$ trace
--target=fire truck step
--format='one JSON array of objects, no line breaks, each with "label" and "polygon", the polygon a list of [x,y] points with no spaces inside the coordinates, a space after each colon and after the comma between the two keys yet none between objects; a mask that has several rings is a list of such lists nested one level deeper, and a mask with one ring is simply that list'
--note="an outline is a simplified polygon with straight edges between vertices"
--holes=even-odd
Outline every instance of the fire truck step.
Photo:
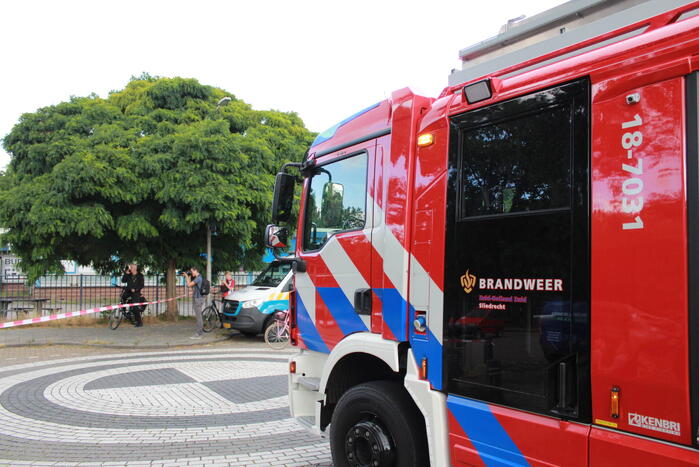
[{"label": "fire truck step", "polygon": [[313,391],[319,391],[320,378],[308,377],[299,377],[298,381],[299,385],[308,390]]}]

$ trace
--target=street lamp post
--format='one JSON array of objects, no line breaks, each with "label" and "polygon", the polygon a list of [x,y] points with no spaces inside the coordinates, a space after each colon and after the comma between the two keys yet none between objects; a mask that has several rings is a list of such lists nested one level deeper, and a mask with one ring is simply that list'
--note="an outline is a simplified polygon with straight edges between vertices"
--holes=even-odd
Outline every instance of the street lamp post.
[{"label": "street lamp post", "polygon": [[[206,256],[207,260],[206,265],[206,278],[213,287],[212,278],[212,254],[211,235],[212,233],[211,222],[207,222],[206,247]],[[216,111],[218,112],[221,106],[226,104],[231,101],[231,97],[226,96],[220,99],[217,104]],[[211,303],[208,295],[207,298],[207,305]]]}]

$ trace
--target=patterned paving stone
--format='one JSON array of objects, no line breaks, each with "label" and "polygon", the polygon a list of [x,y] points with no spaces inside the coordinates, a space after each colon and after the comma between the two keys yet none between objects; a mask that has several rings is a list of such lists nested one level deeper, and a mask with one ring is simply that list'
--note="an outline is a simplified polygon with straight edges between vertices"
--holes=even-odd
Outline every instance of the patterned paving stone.
[{"label": "patterned paving stone", "polygon": [[187,351],[148,353],[61,359],[48,364],[39,362],[3,368],[0,372],[0,465],[292,465],[331,466],[327,442],[303,430],[289,417],[286,376],[288,355],[259,349],[211,350],[192,350]]},{"label": "patterned paving stone", "polygon": [[208,388],[230,401],[238,404],[250,402],[261,399],[270,399],[283,396],[287,393],[287,378],[284,374],[283,375],[268,376],[239,380],[234,380],[212,381],[202,383]]},{"label": "patterned paving stone", "polygon": [[138,371],[122,374],[103,377],[92,381],[84,386],[85,391],[86,390],[132,387],[158,385],[167,384],[190,383],[195,381],[195,380],[179,371],[171,368],[162,368],[164,369]]}]

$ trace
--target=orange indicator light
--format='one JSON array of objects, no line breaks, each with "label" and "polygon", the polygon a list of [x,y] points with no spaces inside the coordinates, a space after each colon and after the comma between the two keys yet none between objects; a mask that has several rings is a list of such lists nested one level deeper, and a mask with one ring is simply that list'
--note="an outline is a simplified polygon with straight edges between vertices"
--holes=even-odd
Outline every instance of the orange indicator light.
[{"label": "orange indicator light", "polygon": [[426,134],[419,135],[417,140],[417,144],[419,147],[423,147],[428,146],[434,143],[434,135],[430,133],[424,133]]},{"label": "orange indicator light", "polygon": [[610,406],[611,413],[611,417],[615,419],[619,419],[619,406],[620,392],[620,388],[615,386],[616,387],[612,387],[610,395],[611,397],[611,408]]},{"label": "orange indicator light", "polygon": [[295,374],[296,372],[296,362],[291,360],[289,370],[291,374]]},{"label": "orange indicator light", "polygon": [[421,362],[420,374],[419,377],[424,380],[427,379],[427,358],[423,358]]}]

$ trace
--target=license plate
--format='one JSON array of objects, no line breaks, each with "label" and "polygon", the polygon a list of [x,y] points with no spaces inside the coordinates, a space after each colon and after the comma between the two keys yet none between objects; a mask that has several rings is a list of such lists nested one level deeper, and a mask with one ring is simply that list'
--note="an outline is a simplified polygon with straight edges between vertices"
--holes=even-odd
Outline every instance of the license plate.
[{"label": "license plate", "polygon": [[223,323],[223,327],[226,328],[231,328],[231,324],[229,323]]}]

